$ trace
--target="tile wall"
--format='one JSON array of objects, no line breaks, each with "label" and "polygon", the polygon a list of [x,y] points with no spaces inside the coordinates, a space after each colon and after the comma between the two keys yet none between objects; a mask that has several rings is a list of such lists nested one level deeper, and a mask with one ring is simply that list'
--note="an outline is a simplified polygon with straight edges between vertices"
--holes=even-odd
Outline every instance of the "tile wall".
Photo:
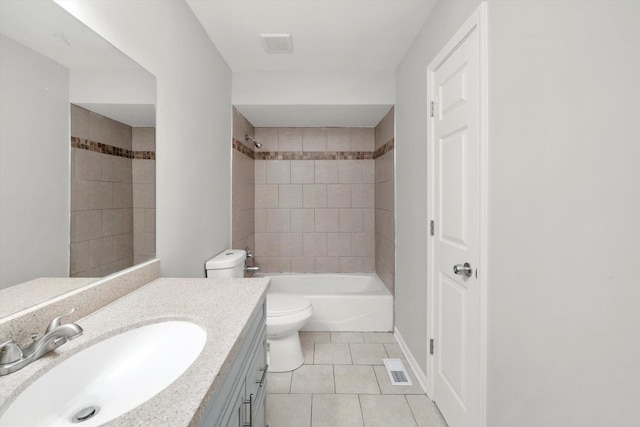
[{"label": "tile wall", "polygon": [[245,141],[244,135],[254,136],[254,126],[233,107],[233,144],[235,148],[232,152],[232,249],[243,249],[248,247],[255,251],[255,234],[254,219],[255,215],[254,202],[254,167],[253,144]]},{"label": "tile wall", "polygon": [[372,156],[375,146],[375,130],[371,128],[255,128],[255,138],[263,144],[262,149],[255,152],[255,252],[258,265],[266,272],[375,272],[375,164]]},{"label": "tile wall", "polygon": [[[155,185],[156,179],[155,156],[151,158],[132,158],[133,213],[133,233],[134,265],[155,257],[156,251],[156,228]],[[137,152],[155,152],[155,128],[141,127],[134,127],[132,131],[132,149]]]},{"label": "tile wall", "polygon": [[153,227],[153,244],[146,245],[145,253],[155,253],[155,167],[152,163],[136,163],[136,191],[134,196],[134,160],[155,159],[155,154],[149,145],[151,137],[155,142],[154,132],[142,130],[136,133],[136,139],[145,147],[145,151],[133,151],[134,131],[132,127],[71,104],[71,220],[70,277],[100,277],[134,265],[134,197],[138,208],[154,211],[145,213],[145,222],[138,221],[145,233]]},{"label": "tile wall", "polygon": [[395,284],[395,244],[394,199],[394,109],[392,108],[375,129],[376,158],[375,163],[375,238],[376,244],[375,257],[376,272],[393,295]]}]

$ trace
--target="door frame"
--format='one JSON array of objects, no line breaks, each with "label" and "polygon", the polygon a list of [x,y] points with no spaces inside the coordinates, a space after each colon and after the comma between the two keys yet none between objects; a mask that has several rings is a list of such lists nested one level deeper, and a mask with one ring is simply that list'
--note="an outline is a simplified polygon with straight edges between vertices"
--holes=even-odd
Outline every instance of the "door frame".
[{"label": "door frame", "polygon": [[[488,242],[488,128],[487,29],[487,4],[483,1],[480,5],[427,66],[427,92],[428,110],[431,102],[435,98],[434,79],[435,72],[457,47],[464,42],[472,31],[478,31],[479,41],[479,101],[480,105],[479,130],[479,219],[479,264],[477,268],[478,279],[477,284],[480,288],[480,352],[478,361],[480,373],[477,422],[473,426],[486,427],[486,381],[487,359],[487,283],[488,273],[487,264]],[[427,343],[436,336],[434,291],[435,281],[434,259],[435,249],[435,238],[429,234],[428,239],[427,276],[427,305],[428,313]],[[435,218],[435,156],[434,118],[428,114],[427,148],[428,152],[429,182],[427,188],[427,194],[429,221]],[[427,393],[431,399],[438,400],[434,395],[434,377],[435,373],[434,358],[427,349],[426,375],[427,379]]]}]

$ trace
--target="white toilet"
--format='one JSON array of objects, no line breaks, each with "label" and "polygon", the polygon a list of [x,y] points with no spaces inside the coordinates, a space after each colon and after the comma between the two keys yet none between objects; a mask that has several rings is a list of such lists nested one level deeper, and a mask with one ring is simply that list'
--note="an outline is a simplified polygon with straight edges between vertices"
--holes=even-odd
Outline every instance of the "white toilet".
[{"label": "white toilet", "polygon": [[[304,361],[298,332],[311,316],[312,312],[311,302],[303,296],[278,293],[268,293],[266,302],[267,312],[267,324],[268,362],[269,366],[268,371],[273,372],[285,372],[294,370],[301,366]],[[244,250],[226,250],[207,261],[205,265],[207,278],[240,278],[244,277],[246,253]]]}]

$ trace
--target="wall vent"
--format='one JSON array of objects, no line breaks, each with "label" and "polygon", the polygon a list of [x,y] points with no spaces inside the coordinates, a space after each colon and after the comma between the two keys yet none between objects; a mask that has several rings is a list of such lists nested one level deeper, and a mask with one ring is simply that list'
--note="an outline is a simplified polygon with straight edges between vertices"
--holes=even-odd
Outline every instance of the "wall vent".
[{"label": "wall vent", "polygon": [[292,38],[290,34],[260,34],[262,41],[263,47],[266,53],[293,53]]}]

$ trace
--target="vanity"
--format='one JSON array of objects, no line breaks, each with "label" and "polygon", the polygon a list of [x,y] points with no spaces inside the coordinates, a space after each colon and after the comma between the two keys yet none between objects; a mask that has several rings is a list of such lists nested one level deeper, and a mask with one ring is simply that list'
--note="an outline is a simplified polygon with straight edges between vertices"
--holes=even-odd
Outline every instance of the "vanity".
[{"label": "vanity", "polygon": [[[69,319],[82,327],[83,335],[67,343],[18,371],[0,378],[0,424],[17,397],[38,379],[68,359],[95,344],[148,325],[174,321],[189,322],[203,329],[206,334],[206,340],[201,351],[190,366],[174,381],[159,392],[136,407],[109,420],[102,419],[99,412],[92,419],[73,425],[138,426],[216,426],[265,427],[266,381],[267,376],[265,306],[266,293],[269,283],[268,279],[200,279],[156,278],[114,301],[81,318]],[[62,421],[81,408],[63,408],[59,415]],[[18,329],[0,324],[0,332]],[[64,306],[64,301],[55,300],[59,307]],[[172,347],[169,339],[165,346]],[[34,405],[34,413],[40,405]]]}]

